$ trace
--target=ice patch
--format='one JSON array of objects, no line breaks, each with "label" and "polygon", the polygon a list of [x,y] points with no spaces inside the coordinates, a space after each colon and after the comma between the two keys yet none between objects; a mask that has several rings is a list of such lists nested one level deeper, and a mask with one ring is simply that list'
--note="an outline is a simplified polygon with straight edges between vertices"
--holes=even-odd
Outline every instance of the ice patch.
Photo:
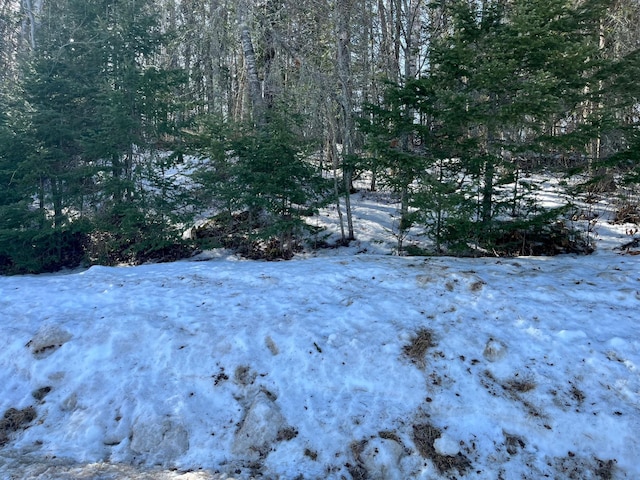
[{"label": "ice patch", "polygon": [[232,450],[234,454],[240,456],[244,459],[253,460],[257,460],[268,453],[272,444],[278,440],[280,431],[281,432],[286,428],[286,421],[279,408],[271,398],[261,391],[256,396],[253,402],[249,408],[243,421],[235,436]]},{"label": "ice patch", "polygon": [[169,418],[155,417],[149,418],[138,418],[134,424],[132,430],[130,447],[133,452],[142,456],[143,462],[150,465],[159,465],[168,466],[178,457],[184,453],[189,449],[189,440],[187,430],[180,424]]}]

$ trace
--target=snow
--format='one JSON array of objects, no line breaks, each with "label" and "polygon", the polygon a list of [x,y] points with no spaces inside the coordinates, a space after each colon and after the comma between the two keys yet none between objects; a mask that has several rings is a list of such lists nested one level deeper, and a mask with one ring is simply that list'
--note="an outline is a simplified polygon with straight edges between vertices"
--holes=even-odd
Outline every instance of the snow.
[{"label": "snow", "polygon": [[[365,197],[355,200],[359,242],[348,248],[322,252],[285,262],[252,262],[219,252],[205,260],[130,267],[97,267],[52,275],[0,277],[0,413],[35,407],[36,419],[9,430],[0,449],[0,479],[114,478],[151,479],[343,479],[437,479],[640,478],[640,327],[637,313],[640,302],[640,278],[636,258],[613,249],[628,239],[623,228],[600,222],[597,253],[587,256],[456,259],[387,256],[395,240],[383,222],[393,209]],[[410,356],[410,347],[423,331],[432,335],[420,358]],[[446,470],[446,463],[465,458],[468,466]],[[329,208],[320,217],[325,223],[336,217]]]}]

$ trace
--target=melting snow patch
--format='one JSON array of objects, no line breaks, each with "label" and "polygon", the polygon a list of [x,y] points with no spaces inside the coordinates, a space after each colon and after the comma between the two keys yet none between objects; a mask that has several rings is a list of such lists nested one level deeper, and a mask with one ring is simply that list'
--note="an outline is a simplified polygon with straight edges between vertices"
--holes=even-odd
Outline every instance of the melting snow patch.
[{"label": "melting snow patch", "polygon": [[265,392],[259,391],[248,410],[235,437],[233,445],[233,453],[245,459],[252,460],[258,460],[266,456],[270,450],[272,445],[279,439],[279,434],[285,430],[286,426],[286,421],[279,408],[271,398]]},{"label": "melting snow patch", "polygon": [[490,338],[486,344],[483,352],[483,356],[490,362],[495,362],[502,359],[506,355],[507,351],[507,346],[501,341]]},{"label": "melting snow patch", "polygon": [[168,466],[179,456],[187,451],[189,447],[189,439],[187,430],[181,425],[169,418],[155,417],[149,418],[140,418],[134,423],[131,437],[131,443],[130,447],[133,452],[142,456],[143,463],[151,465],[159,465]]},{"label": "melting snow patch", "polygon": [[31,340],[26,345],[36,358],[44,358],[48,356],[73,337],[70,333],[59,326],[54,324],[42,326]]},{"label": "melting snow patch", "polygon": [[401,475],[400,462],[406,453],[401,445],[396,440],[385,438],[375,438],[365,443],[359,456],[359,460],[367,473],[369,479],[402,480],[405,478]]}]

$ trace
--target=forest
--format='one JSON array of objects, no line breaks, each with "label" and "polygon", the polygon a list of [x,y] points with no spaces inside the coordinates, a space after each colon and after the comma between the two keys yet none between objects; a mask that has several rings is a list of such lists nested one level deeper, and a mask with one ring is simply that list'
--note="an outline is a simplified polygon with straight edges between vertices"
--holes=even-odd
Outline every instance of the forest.
[{"label": "forest", "polygon": [[[372,191],[390,192],[399,207],[394,229],[398,254],[411,253],[403,241],[409,229],[419,228],[427,241],[415,254],[516,255],[549,253],[535,249],[550,242],[566,251],[589,252],[565,226],[561,219],[578,214],[570,199],[606,195],[616,203],[621,221],[639,222],[640,142],[640,4],[631,0],[0,0],[0,274],[37,273],[82,265],[132,263],[177,259],[207,248],[228,247],[249,258],[291,258],[314,228],[305,220],[329,204],[340,212],[341,245],[355,239],[350,201],[356,180]],[[562,177],[568,201],[558,208],[547,208],[538,201],[536,178],[548,171]]]}]

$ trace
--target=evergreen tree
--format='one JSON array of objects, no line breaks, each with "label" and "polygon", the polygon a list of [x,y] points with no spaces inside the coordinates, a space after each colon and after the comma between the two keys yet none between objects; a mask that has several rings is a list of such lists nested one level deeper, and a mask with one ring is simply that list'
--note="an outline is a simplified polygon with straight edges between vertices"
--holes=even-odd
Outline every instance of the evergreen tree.
[{"label": "evergreen tree", "polygon": [[294,117],[285,115],[277,106],[269,112],[262,126],[229,125],[211,124],[200,151],[207,158],[195,177],[206,192],[209,202],[204,206],[211,207],[223,214],[217,218],[227,223],[226,230],[236,230],[237,234],[230,245],[251,256],[258,256],[291,258],[307,225],[304,221],[304,216],[311,215],[328,200],[329,183],[322,177],[322,172],[309,161],[306,145],[295,128]]},{"label": "evergreen tree", "polygon": [[372,170],[376,170],[381,184],[397,194],[401,202],[400,217],[394,233],[398,239],[398,254],[403,252],[402,240],[412,226],[423,228],[426,235],[435,242],[435,251],[439,253],[462,247],[472,236],[470,219],[473,215],[473,209],[467,200],[472,194],[464,182],[465,174],[461,159],[473,146],[472,142],[459,141],[465,124],[461,115],[440,109],[444,106],[438,99],[437,85],[427,78],[405,82],[404,86],[388,85],[384,100],[380,106],[369,105],[365,110],[367,117],[360,120],[360,127],[367,135],[367,147],[373,156],[365,160]]},{"label": "evergreen tree", "polygon": [[[179,157],[151,154],[159,139],[172,139],[174,94],[183,81],[180,72],[164,70],[153,65],[154,57],[164,42],[151,1],[115,3],[104,1],[86,3],[76,0],[57,0],[47,2],[39,20],[34,51],[24,60],[22,85],[26,102],[22,153],[12,158],[16,163],[12,186],[21,185],[25,195],[36,198],[35,205],[20,203],[25,212],[35,209],[40,222],[29,226],[35,236],[81,234],[93,230],[89,255],[95,261],[138,260],[162,251],[179,239],[178,220],[170,212],[179,209],[170,201],[183,202],[181,194],[157,198],[174,190],[157,172],[166,172]],[[63,244],[55,249],[60,252],[65,249]],[[73,243],[74,251],[83,246]],[[11,120],[18,127],[17,117]]]},{"label": "evergreen tree", "polygon": [[[478,208],[482,228],[489,233],[494,218],[502,213],[501,205],[496,202],[496,193],[503,181],[502,174],[509,171],[508,164],[510,159],[533,148],[550,124],[561,122],[564,117],[573,113],[584,98],[584,91],[594,66],[595,50],[583,33],[594,30],[602,10],[592,1],[587,11],[573,9],[566,0],[509,3],[485,2],[480,6],[459,2],[454,5],[454,33],[434,46],[432,54],[432,76],[449,96],[456,95],[457,108],[466,118],[467,129],[466,136],[475,143],[467,162],[478,183],[480,202]],[[503,180],[508,182],[512,179],[508,176]]]},{"label": "evergreen tree", "polygon": [[[505,195],[504,187],[518,180],[519,161],[529,155],[548,154],[552,148],[584,148],[591,133],[586,129],[570,132],[561,127],[590,97],[589,85],[599,70],[597,48],[590,39],[603,12],[602,2],[596,0],[577,7],[564,0],[547,1],[485,2],[480,3],[454,2],[447,5],[451,20],[449,33],[438,38],[431,44],[429,73],[422,78],[390,89],[386,106],[373,112],[374,124],[383,138],[373,147],[381,153],[382,167],[392,174],[388,182],[395,182],[404,188],[413,188],[413,217],[431,218],[432,235],[439,246],[445,231],[451,243],[472,242],[488,248],[512,229],[523,227],[523,222],[509,219],[509,214],[519,215],[519,205],[536,205],[520,201],[527,192],[516,183],[512,195]],[[420,138],[420,149],[408,148],[407,134]],[[531,222],[546,222],[552,215],[530,217]]]}]

